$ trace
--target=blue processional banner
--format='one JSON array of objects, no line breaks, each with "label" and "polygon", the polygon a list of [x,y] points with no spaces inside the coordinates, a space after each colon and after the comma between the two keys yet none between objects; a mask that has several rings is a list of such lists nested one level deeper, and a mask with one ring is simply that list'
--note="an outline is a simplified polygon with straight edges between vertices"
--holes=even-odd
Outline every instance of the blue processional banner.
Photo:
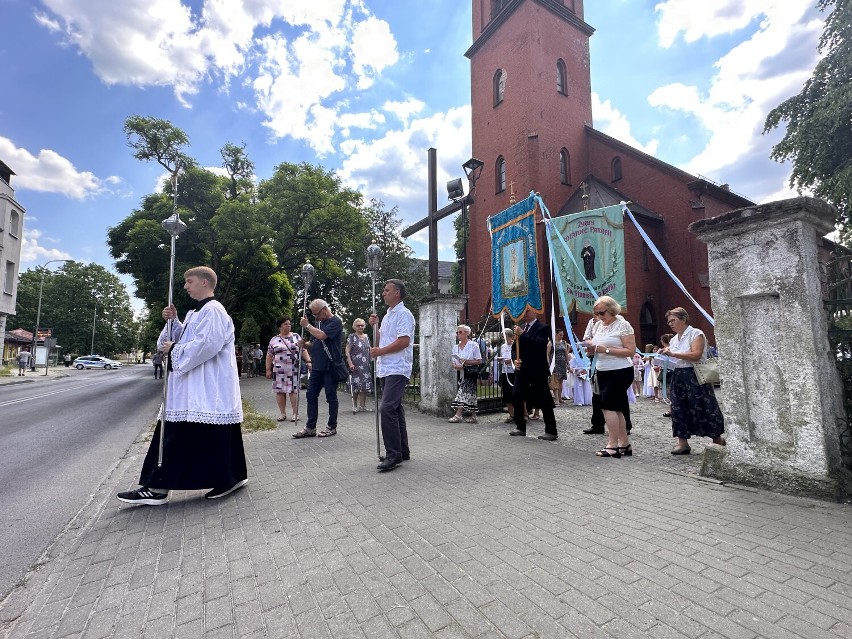
[{"label": "blue processional banner", "polygon": [[[626,310],[626,286],[623,213],[620,204],[552,219],[550,227],[553,265],[559,272],[563,289],[560,293],[565,301],[569,311],[575,309],[579,312],[592,313],[595,297],[586,285],[586,280],[592,285],[598,294],[611,296]],[[573,261],[565,252],[570,251]]]},{"label": "blue processional banner", "polygon": [[535,198],[532,196],[489,218],[488,222],[492,243],[492,311],[495,316],[500,316],[505,310],[513,321],[518,321],[529,306],[540,313],[543,308],[537,257],[537,245],[535,231]]}]

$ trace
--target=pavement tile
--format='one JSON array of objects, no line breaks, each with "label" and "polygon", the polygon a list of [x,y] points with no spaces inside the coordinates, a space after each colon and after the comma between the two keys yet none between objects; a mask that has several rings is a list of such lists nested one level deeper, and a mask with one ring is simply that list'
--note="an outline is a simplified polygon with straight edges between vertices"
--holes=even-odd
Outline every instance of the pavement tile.
[{"label": "pavement tile", "polygon": [[[106,498],[92,503],[36,573],[0,605],[0,637],[252,637],[490,638],[641,637],[706,639],[852,637],[852,507],[694,480],[705,443],[695,439],[689,459],[672,459],[670,426],[659,405],[635,404],[634,458],[603,461],[592,456],[602,439],[580,434],[589,417],[586,408],[559,409],[560,440],[554,444],[508,438],[500,415],[484,416],[477,427],[455,426],[409,410],[413,459],[391,474],[376,474],[373,417],[341,415],[341,434],[332,440],[294,441],[289,428],[244,437],[251,479],[247,489],[211,505],[201,491],[175,492],[169,505],[159,508],[128,508],[107,497],[135,482],[145,443],[140,441],[101,489]],[[243,380],[243,390],[261,410],[274,414],[274,400],[265,381]]]}]

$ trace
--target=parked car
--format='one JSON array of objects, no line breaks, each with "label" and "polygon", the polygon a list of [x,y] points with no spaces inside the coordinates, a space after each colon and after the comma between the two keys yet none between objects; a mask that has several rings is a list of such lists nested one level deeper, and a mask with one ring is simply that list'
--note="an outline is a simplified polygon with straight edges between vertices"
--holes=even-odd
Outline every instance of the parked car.
[{"label": "parked car", "polygon": [[122,367],[122,363],[105,357],[92,355],[93,356],[82,356],[75,359],[72,365],[79,370],[91,368],[113,369]]}]

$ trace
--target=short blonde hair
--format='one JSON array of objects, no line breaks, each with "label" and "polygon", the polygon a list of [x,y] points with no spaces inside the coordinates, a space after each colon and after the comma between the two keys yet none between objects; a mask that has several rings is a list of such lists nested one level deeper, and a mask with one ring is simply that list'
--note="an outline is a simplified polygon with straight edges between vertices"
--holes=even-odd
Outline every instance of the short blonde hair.
[{"label": "short blonde hair", "polygon": [[208,282],[210,285],[211,290],[215,290],[218,279],[216,274],[211,267],[203,266],[198,266],[186,270],[184,274],[184,279],[191,277],[197,277]]},{"label": "short blonde hair", "polygon": [[599,304],[603,304],[609,312],[610,311],[614,315],[620,314],[622,309],[620,304],[613,298],[609,296],[600,296],[594,303],[595,306]]},{"label": "short blonde hair", "polygon": [[466,325],[461,325],[457,326],[456,331],[461,331],[465,332],[469,337],[471,333],[472,332],[470,326]]}]

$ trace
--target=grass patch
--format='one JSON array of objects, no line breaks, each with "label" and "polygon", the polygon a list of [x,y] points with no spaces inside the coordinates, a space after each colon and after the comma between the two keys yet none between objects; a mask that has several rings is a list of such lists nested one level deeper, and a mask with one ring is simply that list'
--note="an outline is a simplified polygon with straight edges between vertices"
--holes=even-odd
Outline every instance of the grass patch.
[{"label": "grass patch", "polygon": [[12,374],[12,368],[9,366],[4,366],[0,367],[0,377],[4,377],[11,376]]},{"label": "grass patch", "polygon": [[242,432],[247,433],[262,431],[270,431],[277,429],[277,422],[270,418],[257,412],[252,403],[244,397],[242,402],[244,418],[242,424]]}]

